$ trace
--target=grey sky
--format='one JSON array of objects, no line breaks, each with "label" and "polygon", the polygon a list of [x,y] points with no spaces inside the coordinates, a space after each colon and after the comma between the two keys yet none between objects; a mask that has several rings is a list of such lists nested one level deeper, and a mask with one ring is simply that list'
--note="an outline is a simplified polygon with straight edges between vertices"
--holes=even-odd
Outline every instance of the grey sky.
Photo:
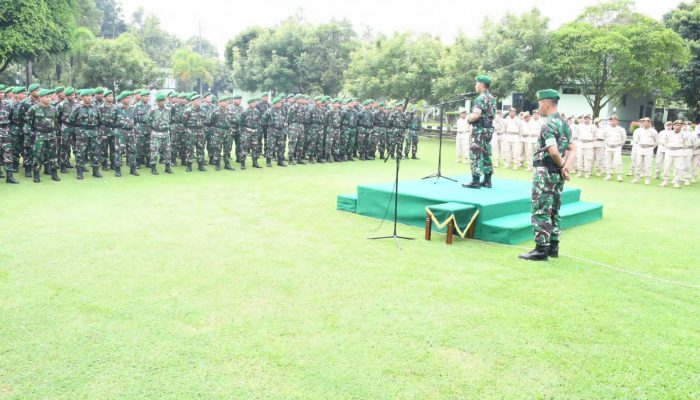
[{"label": "grey sky", "polygon": [[[439,36],[448,44],[460,30],[469,36],[477,36],[481,23],[486,16],[497,19],[507,11],[519,13],[537,6],[550,20],[550,26],[555,28],[577,16],[584,7],[595,4],[597,0],[558,1],[550,2],[527,0],[490,0],[483,2],[437,0],[409,1],[353,0],[349,1],[307,0],[267,0],[261,1],[209,0],[122,0],[125,18],[129,21],[132,12],[142,5],[147,13],[157,14],[165,29],[184,39],[196,34],[199,20],[202,26],[202,35],[216,45],[221,56],[228,40],[247,27],[256,25],[273,26],[302,8],[305,19],[313,23],[327,22],[332,18],[341,19],[346,18],[351,21],[356,31],[361,32],[368,27],[378,32],[388,33],[410,30],[418,32],[428,32]],[[658,19],[681,2],[676,0],[636,0],[637,10]]]}]

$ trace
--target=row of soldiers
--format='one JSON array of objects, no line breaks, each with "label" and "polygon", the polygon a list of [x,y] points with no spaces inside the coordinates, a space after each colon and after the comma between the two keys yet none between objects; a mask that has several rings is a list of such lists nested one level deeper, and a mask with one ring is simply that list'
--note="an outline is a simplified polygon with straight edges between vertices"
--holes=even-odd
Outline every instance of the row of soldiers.
[{"label": "row of soldiers", "polygon": [[414,108],[405,113],[402,101],[390,104],[369,99],[359,104],[359,99],[345,99],[316,96],[279,94],[270,103],[267,96],[247,99],[247,107],[241,107],[242,97],[225,95],[218,98],[209,92],[200,97],[197,93],[158,92],[151,106],[151,91],[123,91],[117,95],[104,88],[75,90],[71,88],[42,89],[37,84],[27,87],[0,87],[0,136],[7,183],[18,183],[13,174],[19,171],[21,156],[26,176],[40,182],[40,168],[55,181],[61,180],[57,172],[68,173],[72,152],[75,156],[77,176],[81,180],[89,162],[94,177],[101,177],[100,170],[114,170],[116,176],[121,176],[122,159],[126,161],[132,175],[137,175],[142,165],[150,166],[152,174],[158,174],[156,164],[165,164],[165,173],[172,173],[178,157],[189,173],[195,160],[200,171],[205,171],[206,158],[219,171],[223,159],[224,169],[233,170],[232,153],[241,169],[246,169],[246,158],[250,156],[253,167],[260,168],[258,159],[263,155],[269,168],[276,159],[278,166],[312,163],[327,163],[359,160],[374,160],[378,151],[380,157],[416,158],[421,121]]}]

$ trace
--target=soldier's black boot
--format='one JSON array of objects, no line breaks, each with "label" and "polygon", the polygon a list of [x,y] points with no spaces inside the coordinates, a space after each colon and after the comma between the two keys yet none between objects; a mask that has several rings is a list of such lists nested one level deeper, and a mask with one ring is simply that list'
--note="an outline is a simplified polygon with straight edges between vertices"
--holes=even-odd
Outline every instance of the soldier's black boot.
[{"label": "soldier's black boot", "polygon": [[51,172],[50,168],[46,165],[44,165],[44,170],[43,174],[49,176],[51,175]]},{"label": "soldier's black boot", "polygon": [[99,167],[93,167],[93,171],[92,176],[96,178],[102,178],[102,176],[99,171]]},{"label": "soldier's black boot", "polygon": [[3,169],[0,165],[0,179],[5,177],[5,174],[3,173]]},{"label": "soldier's black boot", "polygon": [[154,175],[159,175],[159,172],[157,170],[156,164],[152,164],[151,167],[151,174]]},{"label": "soldier's black boot", "polygon": [[220,171],[221,169],[220,165],[220,161],[215,161],[214,163],[215,169],[216,171]]},{"label": "soldier's black boot", "polygon": [[234,170],[234,169],[231,165],[230,161],[225,161],[225,164],[224,169],[227,170]]},{"label": "soldier's black boot", "polygon": [[518,258],[531,261],[548,261],[548,248],[544,246],[536,245],[535,249],[529,252],[530,253],[520,254]]},{"label": "soldier's black boot", "polygon": [[121,167],[119,166],[115,166],[114,169],[115,173],[115,177],[120,177],[122,176],[121,171]]},{"label": "soldier's black boot", "polygon": [[7,170],[6,177],[5,181],[10,184],[17,184],[19,183],[13,175],[13,171],[12,170],[8,168]]},{"label": "soldier's black boot", "polygon": [[173,172],[171,168],[171,166],[168,162],[168,164],[166,164],[165,169],[165,173],[168,174],[173,174]]},{"label": "soldier's black boot", "polygon": [[266,166],[268,167],[272,167],[272,160],[269,156],[266,160]]},{"label": "soldier's black boot", "polygon": [[25,166],[25,177],[32,177],[32,171],[30,166]]},{"label": "soldier's black boot", "polygon": [[57,182],[61,180],[59,176],[58,177],[58,172],[56,168],[52,168],[51,171],[51,178],[53,181],[57,181]]},{"label": "soldier's black boot", "polygon": [[204,163],[199,163],[198,161],[198,171],[205,172],[206,172],[206,168],[204,167]]},{"label": "soldier's black boot", "polygon": [[552,240],[551,239],[550,244],[548,251],[548,256],[554,258],[558,258],[559,248],[559,241]]},{"label": "soldier's black boot", "polygon": [[60,172],[63,173],[67,173],[67,167],[64,165],[63,164],[60,168]]},{"label": "soldier's black boot", "polygon": [[66,168],[68,169],[72,169],[75,167],[69,163],[71,162],[69,160],[66,164]]},{"label": "soldier's black boot", "polygon": [[190,162],[188,162],[186,166],[186,172],[192,172],[192,163]]},{"label": "soldier's black boot", "polygon": [[416,154],[417,153],[413,153],[411,157],[412,159],[417,160],[419,159]]},{"label": "soldier's black boot", "polygon": [[41,182],[40,175],[40,171],[34,171],[33,174],[33,180],[36,184],[37,183]]},{"label": "soldier's black boot", "polygon": [[252,166],[255,168],[262,168],[259,164],[257,158],[255,158],[254,160],[253,158],[253,162]]},{"label": "soldier's black boot", "polygon": [[327,162],[325,158],[321,157],[322,158],[319,158],[318,162],[319,164],[323,164]]},{"label": "soldier's black boot", "polygon": [[139,174],[135,165],[131,165],[130,168],[130,174],[134,176],[138,176],[141,174]]},{"label": "soldier's black boot", "polygon": [[293,157],[289,157],[289,165],[296,165],[296,162]]},{"label": "soldier's black boot", "polygon": [[485,188],[492,188],[491,178],[492,174],[485,174],[484,176],[484,180],[481,186]]},{"label": "soldier's black boot", "polygon": [[282,167],[286,167],[287,165],[284,160],[284,158],[279,158],[277,164],[278,166]]},{"label": "soldier's black boot", "polygon": [[102,162],[101,165],[102,165],[102,169],[105,171],[109,170],[108,169],[108,166],[106,162]]},{"label": "soldier's black boot", "polygon": [[461,185],[465,188],[480,189],[481,187],[480,176],[478,175],[473,175],[473,179],[471,183],[467,184],[463,184]]},{"label": "soldier's black boot", "polygon": [[246,168],[246,163],[245,159],[241,159],[240,164],[240,168],[241,170],[245,170]]},{"label": "soldier's black boot", "polygon": [[84,179],[83,174],[83,169],[80,165],[76,165],[77,179],[81,180]]},{"label": "soldier's black boot", "polygon": [[384,153],[385,152],[381,151],[379,152],[380,156],[379,158],[383,160],[384,158]]}]

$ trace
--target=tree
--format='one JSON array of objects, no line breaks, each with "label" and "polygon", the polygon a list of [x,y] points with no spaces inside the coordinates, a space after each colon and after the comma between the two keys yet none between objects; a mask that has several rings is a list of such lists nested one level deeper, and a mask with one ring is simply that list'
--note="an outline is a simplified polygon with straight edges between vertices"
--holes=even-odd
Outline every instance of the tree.
[{"label": "tree", "polygon": [[91,68],[85,68],[81,72],[79,85],[84,86],[107,86],[114,90],[118,88],[122,90],[148,86],[155,87],[160,86],[162,79],[162,74],[155,64],[139,46],[137,38],[130,34],[122,34],[116,40],[98,39],[92,42],[83,56],[83,61]]},{"label": "tree", "polygon": [[345,20],[339,22],[333,21],[318,26],[310,31],[309,46],[300,59],[309,82],[307,84],[311,89],[322,93],[337,94],[343,88],[343,78],[350,61],[350,55],[357,45],[356,36],[349,21]]},{"label": "tree", "polygon": [[75,13],[74,15],[76,24],[88,29],[95,35],[99,34],[101,25],[102,25],[104,14],[102,10],[96,6],[95,0],[74,0],[74,5]]},{"label": "tree", "polygon": [[116,0],[95,0],[95,5],[103,12],[103,19],[100,28],[99,35],[104,38],[115,38],[127,31],[127,25],[122,14],[122,8],[120,2]]},{"label": "tree", "polygon": [[268,31],[267,29],[256,27],[251,27],[238,34],[236,37],[227,42],[225,50],[225,59],[228,66],[233,68],[235,63],[247,57],[248,50],[250,46],[250,43],[263,33]]},{"label": "tree", "polygon": [[433,85],[433,93],[436,98],[441,99],[449,99],[467,91],[471,91],[474,84],[474,79],[481,71],[480,63],[477,54],[476,41],[471,39],[461,33],[455,38],[455,43],[444,48],[441,56],[438,62],[438,67],[440,72],[436,78]]},{"label": "tree", "polygon": [[200,80],[210,86],[212,86],[214,81],[214,74],[216,66],[216,60],[201,56],[188,47],[177,49],[172,58],[172,63],[173,73],[178,81],[178,90],[191,90],[196,82]]},{"label": "tree", "polygon": [[439,75],[438,61],[443,49],[439,40],[427,34],[398,33],[387,38],[381,37],[373,43],[363,45],[353,52],[350,65],[345,75],[345,90],[356,96],[366,98],[381,98],[386,96],[397,99],[401,99],[407,102],[411,99],[432,99],[432,83]]},{"label": "tree", "polygon": [[577,20],[564,25],[553,33],[548,54],[551,58],[548,63],[555,78],[562,84],[580,87],[596,118],[604,106],[611,101],[617,102],[625,95],[669,95],[679,88],[678,80],[673,73],[674,69],[684,67],[690,57],[687,47],[678,34],[664,27],[657,21],[635,12],[630,1],[623,0],[588,7]]},{"label": "tree", "polygon": [[182,44],[180,40],[175,36],[163,30],[160,25],[160,21],[156,16],[150,15],[143,19],[143,9],[140,9],[135,12],[133,17],[134,25],[132,25],[131,30],[139,40],[139,45],[159,67],[169,67],[173,54]]},{"label": "tree", "polygon": [[663,16],[663,21],[665,26],[673,30],[681,36],[689,47],[691,56],[687,66],[680,68],[676,71],[676,76],[680,84],[679,94],[688,106],[692,118],[696,118],[700,117],[700,0],[695,0],[692,2],[679,4],[677,8]]},{"label": "tree", "polygon": [[69,0],[36,0],[32,1],[0,1],[0,72],[4,71],[12,61],[30,60],[41,55],[62,53],[69,49],[71,42],[71,33],[75,26],[73,2]]},{"label": "tree", "polygon": [[184,45],[190,47],[194,51],[199,54],[206,57],[218,58],[218,52],[216,47],[210,41],[205,38],[201,38],[198,36],[193,36],[185,41]]}]

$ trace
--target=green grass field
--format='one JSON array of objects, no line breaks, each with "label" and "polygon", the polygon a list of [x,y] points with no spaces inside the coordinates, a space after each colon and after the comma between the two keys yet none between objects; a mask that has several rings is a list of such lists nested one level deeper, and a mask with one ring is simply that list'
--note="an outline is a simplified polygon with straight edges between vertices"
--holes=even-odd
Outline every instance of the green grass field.
[{"label": "green grass field", "polygon": [[[336,194],[353,192],[357,184],[393,180],[392,163],[358,162],[327,165],[310,165],[258,170],[185,173],[182,166],[172,175],[131,177],[76,180],[74,171],[57,184],[45,178],[41,185],[23,177],[21,185],[0,185],[2,228],[0,254],[0,399],[134,399],[209,398],[234,399],[700,399],[700,289],[670,284],[564,257],[547,263],[530,263],[518,260],[519,248],[458,239],[450,248],[438,233],[430,243],[422,240],[423,230],[399,225],[400,233],[421,239],[403,244],[400,252],[393,241],[368,241],[365,237],[390,233],[392,224],[335,210]],[[583,190],[583,200],[604,203],[604,221],[564,231],[562,254],[589,259],[640,274],[700,286],[700,184],[680,190],[597,180],[571,182]],[[420,147],[421,160],[402,163],[401,179],[414,179],[436,171],[437,144],[425,139]],[[444,148],[446,175],[468,175],[468,165],[453,163],[454,143]],[[529,173],[497,170],[497,176],[527,180]]]}]

